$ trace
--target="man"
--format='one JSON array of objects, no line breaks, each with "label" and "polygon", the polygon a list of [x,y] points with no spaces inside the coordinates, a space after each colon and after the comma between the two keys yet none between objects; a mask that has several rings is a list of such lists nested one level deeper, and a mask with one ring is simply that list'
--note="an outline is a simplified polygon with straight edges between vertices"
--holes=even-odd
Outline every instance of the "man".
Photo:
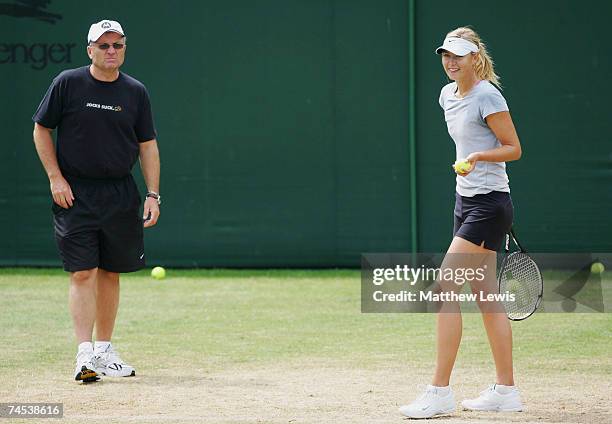
[{"label": "man", "polygon": [[[126,35],[117,21],[105,20],[91,25],[88,35],[87,53],[92,65],[62,72],[53,81],[34,116],[34,143],[50,182],[56,242],[66,271],[70,273],[69,305],[78,345],[74,378],[78,381],[88,382],[98,380],[100,375],[122,377],[135,375],[135,369],[121,359],[110,343],[119,304],[119,273],[136,271],[144,267],[143,227],[155,226],[159,216],[159,155],[148,92],[143,84],[119,70],[124,61],[126,48]],[[130,171],[139,157],[148,192],[145,197],[143,217],[140,216],[140,195]],[[54,150],[52,130],[58,128],[56,146]],[[91,343],[95,323],[96,343]]]}]

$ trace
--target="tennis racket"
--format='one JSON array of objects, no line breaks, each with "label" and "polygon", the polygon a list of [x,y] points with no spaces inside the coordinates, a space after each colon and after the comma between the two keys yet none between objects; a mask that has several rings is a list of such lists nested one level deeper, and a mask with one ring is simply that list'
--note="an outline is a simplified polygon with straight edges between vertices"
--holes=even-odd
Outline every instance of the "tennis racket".
[{"label": "tennis racket", "polygon": [[[514,300],[506,299],[502,301],[509,319],[513,321],[521,321],[531,316],[537,309],[541,302],[543,294],[543,281],[541,273],[536,263],[526,252],[517,239],[512,228],[506,236],[505,247],[505,254],[498,277],[499,293],[507,293],[514,294]],[[510,254],[510,238],[518,250],[514,251]]]}]

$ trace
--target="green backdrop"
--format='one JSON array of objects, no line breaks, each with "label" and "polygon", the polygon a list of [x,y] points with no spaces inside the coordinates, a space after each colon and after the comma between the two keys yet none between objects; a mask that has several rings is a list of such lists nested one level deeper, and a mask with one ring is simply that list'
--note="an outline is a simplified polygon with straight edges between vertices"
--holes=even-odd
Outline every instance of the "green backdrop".
[{"label": "green backdrop", "polygon": [[[145,83],[151,93],[162,158],[162,215],[159,225],[146,233],[148,263],[170,266],[291,267],[358,266],[360,252],[411,251],[416,240],[419,251],[443,251],[451,239],[454,180],[450,167],[455,151],[437,102],[440,87],[447,82],[434,50],[450,28],[472,23],[490,45],[523,146],[523,160],[509,166],[518,233],[533,251],[611,251],[612,157],[607,81],[612,63],[605,44],[607,19],[612,6],[597,1],[518,1],[511,3],[389,0],[137,1],[102,1],[92,4],[71,0],[49,2],[45,9],[26,9],[19,1],[0,2],[0,116],[3,130],[0,175],[0,223],[4,237],[0,249],[0,265],[59,265],[53,238],[48,183],[33,147],[31,117],[52,78],[64,69],[86,65],[85,40],[89,24],[105,17],[120,20],[128,36],[127,58],[123,70]],[[415,143],[416,157],[410,158],[410,141]]]}]

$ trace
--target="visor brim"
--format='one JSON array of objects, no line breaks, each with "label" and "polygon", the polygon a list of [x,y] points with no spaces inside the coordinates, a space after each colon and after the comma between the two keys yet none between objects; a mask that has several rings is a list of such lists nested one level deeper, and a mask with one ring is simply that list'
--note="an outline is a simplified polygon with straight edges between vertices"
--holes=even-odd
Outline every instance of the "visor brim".
[{"label": "visor brim", "polygon": [[436,54],[439,55],[443,53],[445,51],[447,51],[454,54],[458,56],[464,56],[472,52],[471,50],[465,47],[457,46],[439,46],[435,51]]}]

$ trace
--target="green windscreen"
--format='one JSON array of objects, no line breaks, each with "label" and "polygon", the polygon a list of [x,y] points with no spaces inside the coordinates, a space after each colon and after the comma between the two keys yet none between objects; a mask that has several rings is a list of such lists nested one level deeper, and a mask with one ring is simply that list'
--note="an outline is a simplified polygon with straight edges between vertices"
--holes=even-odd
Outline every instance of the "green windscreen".
[{"label": "green windscreen", "polygon": [[[186,267],[358,267],[361,252],[410,252],[413,212],[417,227],[418,251],[444,251],[452,239],[454,175],[450,167],[455,154],[438,101],[439,89],[448,82],[434,51],[448,30],[471,23],[486,40],[496,65],[524,151],[521,161],[508,164],[517,234],[531,251],[611,251],[612,151],[607,82],[612,59],[604,43],[612,6],[597,1],[517,1],[509,3],[393,0],[311,1],[290,0],[238,1],[105,1],[94,3],[55,0],[36,7],[9,0],[0,5],[0,118],[3,130],[0,175],[0,224],[4,236],[0,248],[0,265],[60,265],[53,237],[49,184],[33,146],[31,117],[53,77],[65,69],[87,65],[85,39],[90,24],[106,17],[120,21],[129,37],[124,71],[146,84],[151,96],[162,158],[162,214],[158,226],[146,231],[147,263]],[[410,182],[410,113],[415,115],[416,181]],[[416,183],[415,204],[411,204],[411,183]],[[416,62],[415,75],[408,73],[411,57]],[[144,187],[137,165],[134,172],[143,191]],[[413,41],[408,25],[415,21]],[[413,99],[417,110],[408,110]]]}]

